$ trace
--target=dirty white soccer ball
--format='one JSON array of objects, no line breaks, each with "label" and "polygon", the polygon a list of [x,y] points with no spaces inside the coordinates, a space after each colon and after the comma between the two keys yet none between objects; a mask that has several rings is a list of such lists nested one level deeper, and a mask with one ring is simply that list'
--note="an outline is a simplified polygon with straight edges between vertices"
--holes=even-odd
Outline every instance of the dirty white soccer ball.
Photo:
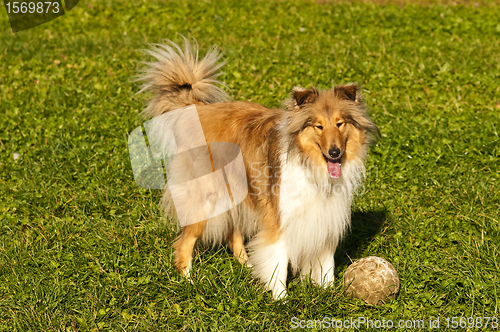
[{"label": "dirty white soccer ball", "polygon": [[344,275],[344,283],[345,293],[349,296],[362,299],[368,304],[376,305],[384,303],[389,298],[394,298],[399,290],[400,284],[398,274],[392,264],[379,257],[372,256],[361,259],[355,262],[348,267]]}]

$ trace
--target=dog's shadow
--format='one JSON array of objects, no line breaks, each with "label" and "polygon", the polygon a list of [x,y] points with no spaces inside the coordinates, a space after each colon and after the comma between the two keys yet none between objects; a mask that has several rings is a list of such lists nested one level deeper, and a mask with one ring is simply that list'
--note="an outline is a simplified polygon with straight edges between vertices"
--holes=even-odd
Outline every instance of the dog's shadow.
[{"label": "dog's shadow", "polygon": [[352,213],[351,220],[351,227],[347,234],[341,242],[336,250],[335,257],[336,267],[342,267],[350,264],[355,260],[363,257],[363,254],[376,235],[387,221],[388,217],[388,212],[383,210],[381,211],[373,211],[363,212],[357,211]]}]

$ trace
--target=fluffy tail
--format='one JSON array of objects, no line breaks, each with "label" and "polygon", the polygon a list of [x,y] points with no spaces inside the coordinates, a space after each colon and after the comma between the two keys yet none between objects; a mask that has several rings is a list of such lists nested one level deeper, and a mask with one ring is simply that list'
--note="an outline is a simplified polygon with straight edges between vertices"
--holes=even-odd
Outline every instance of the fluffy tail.
[{"label": "fluffy tail", "polygon": [[152,49],[145,51],[157,60],[153,62],[147,62],[138,80],[144,82],[139,92],[148,91],[153,92],[153,96],[143,113],[144,117],[155,117],[172,110],[191,104],[207,104],[225,101],[229,99],[229,95],[218,86],[223,84],[216,79],[221,75],[220,69],[224,63],[218,63],[221,56],[216,47],[212,48],[203,59],[198,60],[198,45],[192,46],[186,38],[183,50],[169,39],[164,44],[154,44]]}]

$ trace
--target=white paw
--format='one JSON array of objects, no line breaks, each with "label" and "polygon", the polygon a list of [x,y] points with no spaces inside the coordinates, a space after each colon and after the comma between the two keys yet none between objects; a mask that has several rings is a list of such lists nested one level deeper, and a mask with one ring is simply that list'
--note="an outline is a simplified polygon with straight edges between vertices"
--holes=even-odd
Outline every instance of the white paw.
[{"label": "white paw", "polygon": [[274,300],[282,300],[288,297],[288,295],[286,289],[279,287],[281,288],[275,289],[273,289],[272,292]]},{"label": "white paw", "polygon": [[193,283],[193,281],[191,277],[192,263],[192,261],[189,261],[187,268],[182,272],[182,274],[189,282]]}]

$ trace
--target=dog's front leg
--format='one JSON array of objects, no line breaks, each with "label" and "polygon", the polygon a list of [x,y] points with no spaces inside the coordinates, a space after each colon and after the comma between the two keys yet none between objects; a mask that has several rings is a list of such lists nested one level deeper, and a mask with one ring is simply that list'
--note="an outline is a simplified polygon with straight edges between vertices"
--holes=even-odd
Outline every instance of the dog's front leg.
[{"label": "dog's front leg", "polygon": [[286,286],[287,272],[289,259],[285,240],[282,234],[271,237],[268,231],[261,231],[249,245],[253,249],[251,254],[250,261],[253,265],[253,274],[263,282],[272,293],[274,299],[281,299],[287,297]]},{"label": "dog's front leg", "polygon": [[322,286],[327,287],[333,284],[334,280],[335,267],[334,256],[334,251],[330,248],[325,248],[320,253],[316,259],[311,262],[312,267],[311,270],[311,277],[317,284]]}]

